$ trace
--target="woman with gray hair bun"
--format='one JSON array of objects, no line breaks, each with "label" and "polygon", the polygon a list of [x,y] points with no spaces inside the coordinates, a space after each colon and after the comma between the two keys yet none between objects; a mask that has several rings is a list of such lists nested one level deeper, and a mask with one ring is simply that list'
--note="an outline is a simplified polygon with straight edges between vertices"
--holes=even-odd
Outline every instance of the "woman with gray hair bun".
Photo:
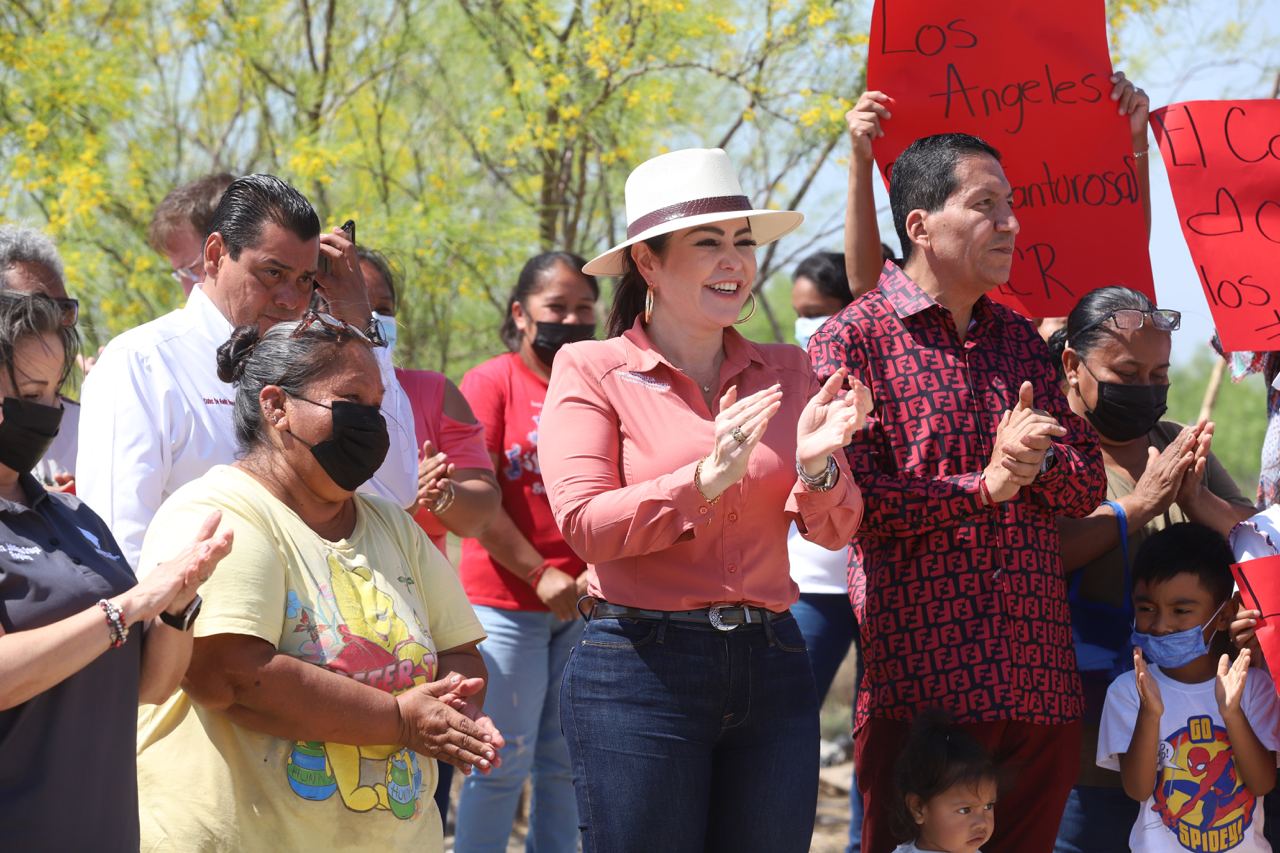
[{"label": "woman with gray hair bun", "polygon": [[181,691],[152,713],[139,716],[138,763],[143,845],[146,849],[443,849],[443,830],[434,804],[435,760],[486,773],[497,764],[503,737],[481,711],[487,673],[475,645],[485,636],[450,565],[408,515],[393,502],[354,491],[379,468],[388,450],[387,426],[380,411],[383,389],[371,342],[360,329],[314,310],[298,322],[277,324],[263,334],[254,326],[240,326],[218,352],[218,375],[235,386],[234,423],[240,458],[180,488],[161,508],[143,541],[142,572],[208,509],[219,509],[236,539],[215,584],[208,585],[191,664]]}]

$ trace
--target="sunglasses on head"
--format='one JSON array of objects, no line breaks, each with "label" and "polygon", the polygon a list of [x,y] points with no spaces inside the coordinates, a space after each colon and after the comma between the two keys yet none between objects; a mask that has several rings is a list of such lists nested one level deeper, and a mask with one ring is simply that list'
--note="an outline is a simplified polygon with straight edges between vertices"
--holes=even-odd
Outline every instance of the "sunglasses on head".
[{"label": "sunglasses on head", "polygon": [[1180,329],[1181,312],[1170,309],[1155,309],[1147,311],[1136,309],[1118,309],[1087,325],[1075,333],[1075,337],[1110,321],[1112,328],[1121,331],[1129,331],[1141,329],[1149,322],[1156,330],[1170,332]]},{"label": "sunglasses on head", "polygon": [[77,325],[79,312],[79,303],[77,299],[64,297],[52,299],[61,311],[61,324],[65,327],[71,327]]},{"label": "sunglasses on head", "polygon": [[386,347],[386,342],[378,325],[372,319],[368,328],[363,330],[328,313],[313,309],[309,309],[300,320],[291,337],[300,337],[310,329],[318,327],[335,336],[339,342],[352,339],[359,340],[372,347]]}]

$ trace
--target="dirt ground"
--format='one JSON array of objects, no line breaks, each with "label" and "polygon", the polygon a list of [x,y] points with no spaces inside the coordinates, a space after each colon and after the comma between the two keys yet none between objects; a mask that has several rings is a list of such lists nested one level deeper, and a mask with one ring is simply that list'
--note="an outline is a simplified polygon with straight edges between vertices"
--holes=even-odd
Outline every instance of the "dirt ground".
[{"label": "dirt ground", "polygon": [[[844,853],[848,840],[849,803],[847,790],[852,771],[852,764],[848,762],[823,769],[820,787],[817,815],[810,849],[811,853]],[[522,853],[525,849],[525,835],[528,824],[521,818],[513,832],[508,848],[508,853]],[[451,850],[451,838],[446,838],[446,849]]]},{"label": "dirt ground", "polygon": [[853,769],[851,761],[822,769],[816,821],[810,848],[811,853],[845,853],[848,841],[849,803],[848,791]]}]

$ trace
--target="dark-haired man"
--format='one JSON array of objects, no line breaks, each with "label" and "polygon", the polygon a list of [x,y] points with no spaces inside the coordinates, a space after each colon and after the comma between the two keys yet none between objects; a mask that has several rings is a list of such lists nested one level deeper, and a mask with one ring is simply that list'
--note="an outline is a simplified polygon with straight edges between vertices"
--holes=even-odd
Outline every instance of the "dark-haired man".
[{"label": "dark-haired man", "polygon": [[[106,521],[135,568],[147,526],[166,496],[216,465],[234,462],[237,448],[232,421],[234,389],[217,377],[216,351],[238,325],[254,324],[264,331],[276,323],[300,319],[317,286],[337,317],[363,330],[370,325],[371,312],[354,245],[339,229],[321,235],[319,220],[310,203],[290,185],[270,175],[251,175],[235,180],[221,197],[203,247],[203,281],[192,292],[185,307],[112,339],[85,383],[77,472],[79,495]],[[385,348],[376,348],[385,390],[382,406],[392,443],[384,464],[365,487],[408,508],[415,502],[417,461],[412,415]],[[320,255],[328,257],[331,273],[318,273]]]},{"label": "dark-haired man", "polygon": [[1018,226],[998,152],[981,140],[961,133],[917,139],[895,162],[890,191],[891,205],[904,256],[903,268],[887,262],[876,289],[851,304],[814,335],[808,348],[817,374],[824,379],[844,365],[873,390],[876,409],[845,451],[867,504],[851,553],[851,593],[859,619],[866,666],[855,715],[855,759],[865,807],[863,851],[885,853],[895,847],[885,810],[893,791],[893,764],[916,712],[940,706],[973,733],[1010,772],[987,853],[1052,851],[1064,802],[1076,776],[1082,708],[1055,517],[1087,515],[1106,497],[1100,450],[1090,428],[1068,411],[1045,346],[1030,323],[986,295],[1008,279]]},{"label": "dark-haired man", "polygon": [[159,204],[153,214],[148,231],[148,243],[158,252],[165,255],[173,270],[172,274],[187,297],[204,276],[204,242],[210,232],[214,213],[227,187],[236,179],[230,173],[218,173],[204,176],[171,190]]}]

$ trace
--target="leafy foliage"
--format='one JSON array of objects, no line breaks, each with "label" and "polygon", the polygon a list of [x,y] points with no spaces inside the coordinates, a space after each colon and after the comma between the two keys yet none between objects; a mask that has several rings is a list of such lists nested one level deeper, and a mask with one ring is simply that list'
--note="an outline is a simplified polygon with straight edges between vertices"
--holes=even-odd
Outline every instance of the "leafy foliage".
[{"label": "leafy foliage", "polygon": [[[277,172],[308,193],[330,225],[355,217],[361,241],[385,251],[403,272],[402,358],[408,363],[457,373],[500,347],[495,331],[510,287],[524,258],[545,248],[566,248],[590,256],[616,240],[624,224],[622,182],[635,163],[669,148],[698,145],[726,147],[740,168],[746,190],[759,205],[803,208],[812,215],[803,234],[761,251],[760,287],[813,249],[839,246],[842,197],[817,197],[823,168],[842,167],[843,114],[862,87],[871,0],[371,0],[360,4],[323,0],[13,0],[0,6],[0,204],[9,218],[28,219],[53,233],[67,261],[70,288],[84,300],[83,325],[92,344],[177,306],[181,296],[143,236],[151,211],[172,186],[212,171]],[[1114,52],[1121,59],[1121,25],[1185,6],[1188,0],[1108,0]],[[743,329],[756,337],[788,339],[790,316],[778,292]]]},{"label": "leafy foliage", "polygon": [[[1211,415],[1215,428],[1212,451],[1232,475],[1244,495],[1251,499],[1256,496],[1260,463],[1260,451],[1266,427],[1266,389],[1260,376],[1249,376],[1236,384],[1228,378],[1223,380]],[[1198,416],[1214,365],[1219,359],[1206,344],[1191,361],[1172,370],[1170,376],[1169,409],[1168,418],[1182,423],[1193,423]]]},{"label": "leafy foliage", "polygon": [[[308,194],[329,223],[357,218],[361,241],[385,250],[404,272],[403,359],[455,373],[499,347],[494,330],[514,276],[526,256],[545,248],[567,248],[589,255],[611,243],[622,224],[622,182],[635,163],[666,148],[697,144],[727,146],[741,165],[749,194],[769,206],[799,205],[837,142],[862,63],[864,3],[809,0],[758,2],[477,0],[340,3],[335,0],[127,0],[16,0],[0,9],[0,194],[11,216],[33,220],[56,236],[68,265],[70,287],[86,301],[85,330],[96,343],[174,307],[180,299],[163,263],[144,243],[145,226],[156,203],[176,184],[214,170],[277,172]],[[761,281],[786,258],[763,256]]]}]

